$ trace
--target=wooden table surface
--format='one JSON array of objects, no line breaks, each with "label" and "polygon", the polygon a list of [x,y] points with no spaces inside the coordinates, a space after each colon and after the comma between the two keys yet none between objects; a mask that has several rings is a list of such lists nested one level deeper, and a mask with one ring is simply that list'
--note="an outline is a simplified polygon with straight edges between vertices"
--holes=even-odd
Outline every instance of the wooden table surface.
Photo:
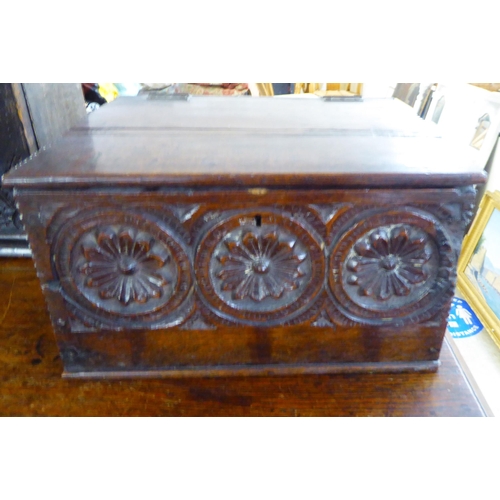
[{"label": "wooden table surface", "polygon": [[172,380],[124,380],[102,381],[62,380],[62,366],[41,291],[31,259],[1,259],[0,264],[0,293],[3,299],[0,305],[0,416],[484,416],[488,410],[480,402],[462,368],[446,341],[441,354],[442,364],[437,373],[320,375],[260,377],[193,378]]}]

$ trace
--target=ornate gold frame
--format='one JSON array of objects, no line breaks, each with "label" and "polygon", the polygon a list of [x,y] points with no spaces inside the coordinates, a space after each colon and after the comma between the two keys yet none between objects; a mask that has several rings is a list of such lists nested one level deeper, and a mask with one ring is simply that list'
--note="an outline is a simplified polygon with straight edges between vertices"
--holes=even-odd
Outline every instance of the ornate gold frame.
[{"label": "ornate gold frame", "polygon": [[[490,218],[495,209],[500,210],[500,191],[486,192],[482,199],[477,213],[470,230],[464,239],[462,250],[458,263],[458,288],[479,318],[490,335],[500,349],[500,318],[491,309],[485,299],[471,279],[466,273],[467,267]],[[500,248],[496,250],[500,252]]]}]

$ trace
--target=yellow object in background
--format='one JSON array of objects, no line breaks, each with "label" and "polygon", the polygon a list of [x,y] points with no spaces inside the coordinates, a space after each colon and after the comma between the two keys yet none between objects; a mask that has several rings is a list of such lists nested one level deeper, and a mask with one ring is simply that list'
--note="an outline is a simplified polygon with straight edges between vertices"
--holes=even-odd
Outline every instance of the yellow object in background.
[{"label": "yellow object in background", "polygon": [[336,92],[347,93],[338,95],[362,95],[363,87],[363,83],[324,83],[326,84],[318,83],[295,83],[295,94],[306,93],[316,93],[321,92],[322,94],[317,95],[336,95],[328,93],[332,92]]},{"label": "yellow object in background", "polygon": [[119,94],[118,90],[114,84],[112,83],[98,83],[98,89],[99,93],[108,103],[112,101],[117,98]]}]

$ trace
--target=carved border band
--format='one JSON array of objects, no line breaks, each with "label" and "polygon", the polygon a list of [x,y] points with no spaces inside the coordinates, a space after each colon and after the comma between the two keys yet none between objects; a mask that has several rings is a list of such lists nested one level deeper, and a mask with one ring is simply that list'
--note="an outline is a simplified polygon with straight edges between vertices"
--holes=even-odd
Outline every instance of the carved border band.
[{"label": "carved border band", "polygon": [[251,210],[209,211],[198,205],[143,206],[139,203],[129,208],[113,207],[80,211],[67,220],[61,210],[48,229],[54,263],[54,276],[59,280],[62,295],[81,328],[164,328],[181,325],[185,328],[202,329],[225,325],[275,326],[305,323],[320,327],[336,324],[396,325],[426,321],[439,313],[454,291],[457,243],[447,230],[448,220],[441,223],[436,216],[440,206],[402,207],[387,211],[379,207],[341,204],[282,207],[261,207]]}]

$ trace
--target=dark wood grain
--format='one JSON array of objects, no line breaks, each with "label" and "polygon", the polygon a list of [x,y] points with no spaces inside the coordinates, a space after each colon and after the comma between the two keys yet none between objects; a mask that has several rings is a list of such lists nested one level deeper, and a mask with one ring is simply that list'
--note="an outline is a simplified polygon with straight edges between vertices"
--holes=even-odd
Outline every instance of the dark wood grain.
[{"label": "dark wood grain", "polygon": [[440,138],[435,128],[422,121],[400,102],[380,99],[368,100],[362,103],[347,103],[241,98],[230,101],[214,98],[194,97],[188,101],[176,102],[148,101],[143,98],[119,99],[105,106],[69,133],[57,148],[41,152],[36,159],[4,178],[6,185],[13,186],[57,188],[89,185],[150,186],[218,187],[227,186],[265,187],[272,186],[347,187],[361,186],[396,187],[451,187],[483,182],[486,177],[477,163],[478,153],[474,148],[460,147]]},{"label": "dark wood grain", "polygon": [[7,175],[6,181],[14,187],[60,349],[66,377],[180,377],[209,374],[213,376],[371,371],[436,370],[456,278],[456,262],[474,201],[475,184],[485,179],[474,164],[474,151],[452,147],[395,100],[374,100],[352,103],[257,100],[194,99],[182,101],[151,101],[141,98],[117,101],[69,132],[61,141]]},{"label": "dark wood grain", "polygon": [[36,274],[30,259],[3,259],[0,263],[0,293],[6,300],[0,311],[0,415],[5,416],[466,416],[484,416],[484,411],[446,341],[443,347],[440,367],[435,373],[314,375],[258,377],[187,378],[175,380],[116,380],[96,381],[66,380],[61,378],[62,365]]},{"label": "dark wood grain", "polygon": [[24,83],[22,85],[37,143],[39,148],[49,145],[58,139],[77,123],[85,120],[86,114],[84,98],[80,83]]},{"label": "dark wood grain", "polygon": [[[0,83],[0,176],[6,172],[17,163],[29,155],[29,146],[16,100],[14,84]],[[12,189],[5,189],[0,182],[0,247],[4,244],[4,240],[22,237],[22,227],[12,194]]]},{"label": "dark wood grain", "polygon": [[[82,92],[79,84],[42,84],[0,83],[0,174],[3,174],[41,148],[63,135],[73,125],[86,116]],[[16,208],[11,189],[2,187],[0,183],[0,255],[29,255],[28,249],[19,214]]]},{"label": "dark wood grain", "polygon": [[[238,373],[273,372],[278,373],[371,370],[378,361],[378,370],[435,369],[445,328],[447,311],[454,288],[453,264],[456,260],[469,205],[473,200],[473,191],[455,190],[351,190],[270,191],[256,195],[247,191],[181,193],[176,191],[115,193],[89,191],[20,193],[18,198],[33,249],[38,273],[54,323],[68,376],[117,376],[111,372],[121,371],[124,376],[182,375],[211,370],[216,374],[226,374],[231,366]],[[343,268],[344,254],[359,241],[364,245],[366,234],[382,235],[378,228],[396,227],[395,238],[407,247],[428,277],[423,284],[418,274],[399,299],[393,289],[388,296],[371,298],[356,291],[359,285],[347,283],[353,272]],[[237,295],[222,263],[231,252],[252,255],[256,234],[261,238],[261,248],[279,247],[280,261],[275,276],[241,267],[235,283],[239,286],[248,276],[258,288],[248,288]],[[120,267],[126,262],[135,265],[128,250],[136,242],[156,264],[137,276]],[[161,298],[153,296],[161,291],[155,285],[146,293],[141,284],[145,278],[166,287]],[[108,260],[102,250],[123,247],[121,258]],[[129,292],[116,284],[126,278]],[[273,252],[265,257],[272,267]],[[406,272],[412,272],[413,264],[409,260]],[[421,249],[411,247],[414,241]]]},{"label": "dark wood grain", "polygon": [[241,97],[235,102],[223,97],[206,97],[191,96],[189,101],[167,101],[151,100],[143,96],[136,98],[120,98],[107,107],[89,115],[87,120],[81,122],[79,128],[86,129],[138,129],[173,128],[179,129],[216,128],[228,131],[238,129],[259,131],[263,129],[267,131],[302,131],[315,130],[347,132],[384,133],[388,135],[405,136],[420,135],[439,136],[438,129],[421,120],[415,120],[414,114],[401,101],[388,104],[387,99],[366,99],[362,102],[326,102],[321,99],[314,100],[292,99],[255,99],[251,97]]}]

